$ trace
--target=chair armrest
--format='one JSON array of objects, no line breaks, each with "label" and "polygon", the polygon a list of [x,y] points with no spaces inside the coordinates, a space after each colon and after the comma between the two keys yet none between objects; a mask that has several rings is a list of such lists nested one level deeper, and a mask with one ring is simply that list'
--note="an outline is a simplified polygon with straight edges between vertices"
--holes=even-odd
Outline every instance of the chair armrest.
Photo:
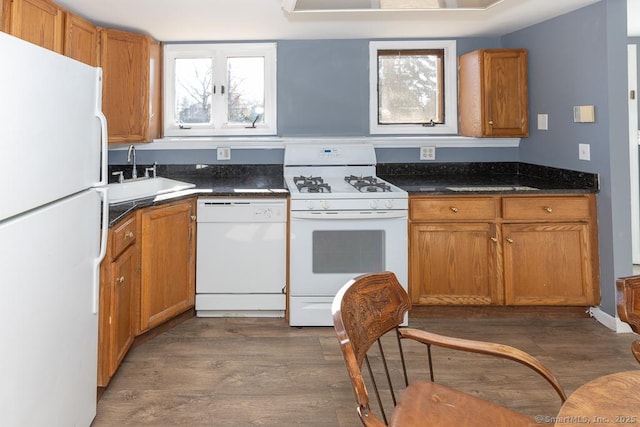
[{"label": "chair armrest", "polygon": [[566,395],[562,387],[548,368],[535,358],[526,352],[510,346],[494,343],[450,337],[432,333],[417,329],[411,328],[400,328],[400,332],[401,338],[409,339],[423,343],[451,349],[495,356],[515,361],[524,365],[534,370],[547,380],[552,386],[560,397],[563,403],[566,399]]}]

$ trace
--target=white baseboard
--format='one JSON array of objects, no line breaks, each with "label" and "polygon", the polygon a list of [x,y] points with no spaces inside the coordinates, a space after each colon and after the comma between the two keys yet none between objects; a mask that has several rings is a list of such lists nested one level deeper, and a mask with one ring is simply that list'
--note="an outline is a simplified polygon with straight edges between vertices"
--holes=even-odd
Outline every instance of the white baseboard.
[{"label": "white baseboard", "polygon": [[602,324],[608,328],[618,333],[633,333],[629,325],[625,322],[621,321],[618,317],[614,317],[597,307],[591,307],[589,310],[590,315],[595,318],[598,322]]}]

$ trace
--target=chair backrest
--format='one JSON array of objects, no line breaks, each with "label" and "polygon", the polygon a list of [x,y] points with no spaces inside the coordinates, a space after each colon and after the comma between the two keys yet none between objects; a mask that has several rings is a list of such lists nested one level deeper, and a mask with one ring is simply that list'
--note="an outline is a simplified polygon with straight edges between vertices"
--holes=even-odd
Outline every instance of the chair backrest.
[{"label": "chair backrest", "polygon": [[362,365],[368,350],[381,337],[401,324],[404,320],[405,313],[412,307],[407,294],[398,281],[394,273],[390,272],[381,272],[362,275],[346,283],[339,291],[333,301],[332,310],[334,327],[343,353],[346,365],[356,396],[359,407],[359,412],[363,419],[363,412],[369,412],[369,399],[362,373]]},{"label": "chair backrest", "polygon": [[639,275],[616,279],[617,293],[617,309],[619,317],[621,320],[629,324],[632,330],[637,333],[640,333],[640,275]]}]

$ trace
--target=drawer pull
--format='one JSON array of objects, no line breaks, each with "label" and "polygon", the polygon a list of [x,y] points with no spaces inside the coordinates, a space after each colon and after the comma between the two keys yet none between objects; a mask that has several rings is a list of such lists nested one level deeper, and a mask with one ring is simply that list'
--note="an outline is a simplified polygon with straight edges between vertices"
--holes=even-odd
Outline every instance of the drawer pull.
[{"label": "drawer pull", "polygon": [[497,243],[498,240],[497,237],[492,237],[490,238],[493,242]]},{"label": "drawer pull", "polygon": [[547,206],[546,206],[543,208],[546,212],[551,213],[553,212],[553,209],[551,207]]},{"label": "drawer pull", "polygon": [[116,281],[117,284],[122,284],[126,281],[125,280],[124,276],[121,276],[117,278]]},{"label": "drawer pull", "polygon": [[132,231],[128,230],[127,230],[124,235],[126,239],[130,239],[134,237],[134,233]]},{"label": "drawer pull", "polygon": [[458,213],[459,209],[456,207],[450,207],[450,210],[454,213]]},{"label": "drawer pull", "polygon": [[508,243],[512,243],[515,241],[511,238],[506,238],[506,240]]}]

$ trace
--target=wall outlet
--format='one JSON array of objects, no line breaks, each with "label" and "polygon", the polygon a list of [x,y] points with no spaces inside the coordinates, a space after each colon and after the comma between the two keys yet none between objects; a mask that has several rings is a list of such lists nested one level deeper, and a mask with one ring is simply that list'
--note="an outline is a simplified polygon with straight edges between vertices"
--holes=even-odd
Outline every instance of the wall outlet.
[{"label": "wall outlet", "polygon": [[231,149],[228,147],[218,147],[217,150],[217,160],[230,160],[231,156]]},{"label": "wall outlet", "polygon": [[582,160],[590,161],[590,145],[588,144],[579,144],[579,159]]},{"label": "wall outlet", "polygon": [[435,152],[436,148],[433,146],[422,146],[424,147],[420,147],[420,160],[435,160]]}]

